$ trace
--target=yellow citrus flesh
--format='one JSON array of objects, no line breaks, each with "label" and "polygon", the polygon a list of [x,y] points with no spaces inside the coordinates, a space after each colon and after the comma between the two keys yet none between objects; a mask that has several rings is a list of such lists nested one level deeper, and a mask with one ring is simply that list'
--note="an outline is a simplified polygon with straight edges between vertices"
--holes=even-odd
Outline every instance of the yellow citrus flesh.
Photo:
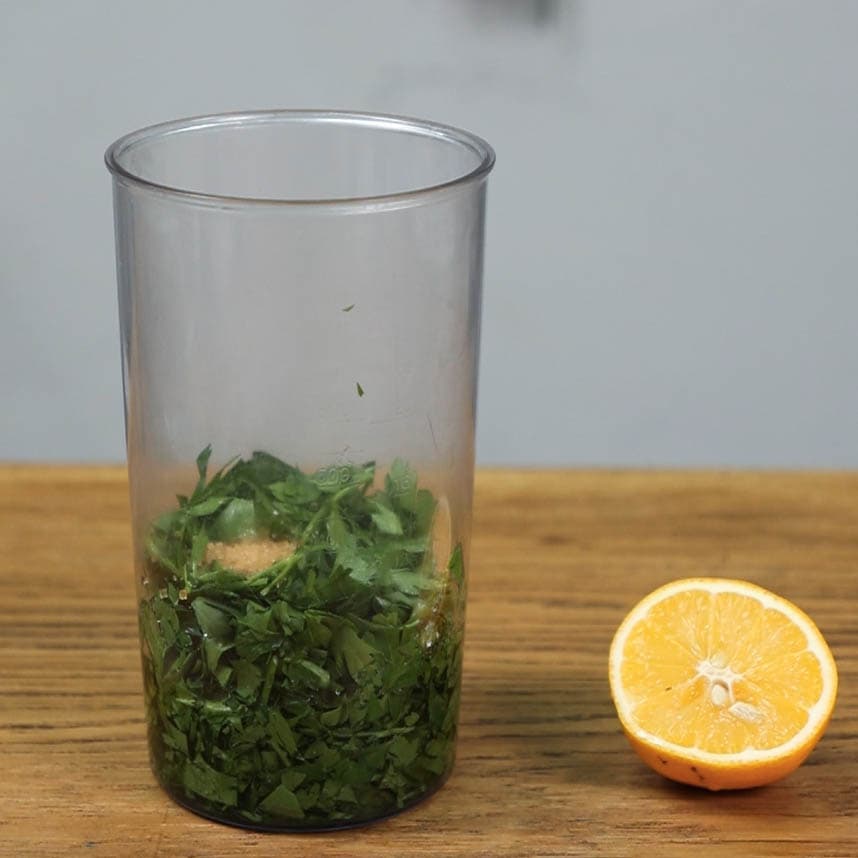
[{"label": "yellow citrus flesh", "polygon": [[648,595],[629,613],[615,634],[610,651],[609,674],[611,689],[620,720],[633,748],[651,768],[670,779],[714,790],[761,786],[789,774],[802,763],[824,732],[833,709],[837,687],[836,665],[823,637],[811,619],[789,601],[746,581],[700,578],[671,582]]}]

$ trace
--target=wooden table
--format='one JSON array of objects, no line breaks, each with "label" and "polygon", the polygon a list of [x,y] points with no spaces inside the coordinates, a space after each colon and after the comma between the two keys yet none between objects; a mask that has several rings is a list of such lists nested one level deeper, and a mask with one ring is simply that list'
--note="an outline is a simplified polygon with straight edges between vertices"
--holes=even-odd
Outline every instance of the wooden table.
[{"label": "wooden table", "polygon": [[[121,468],[0,467],[0,855],[5,856],[304,856],[634,856],[858,856],[858,475],[785,473],[484,471],[478,474],[459,758],[453,778],[434,798],[396,818],[365,829],[328,835],[268,835],[244,832],[204,821],[173,804],[157,787],[149,771],[144,737],[125,477]],[[833,720],[818,749],[795,775],[768,788],[737,794],[711,794],[665,782],[638,762],[619,731],[606,680],[607,651],[614,628],[636,600],[664,580],[702,574],[750,578],[794,600],[814,617],[831,644],[840,669],[841,689]]]}]

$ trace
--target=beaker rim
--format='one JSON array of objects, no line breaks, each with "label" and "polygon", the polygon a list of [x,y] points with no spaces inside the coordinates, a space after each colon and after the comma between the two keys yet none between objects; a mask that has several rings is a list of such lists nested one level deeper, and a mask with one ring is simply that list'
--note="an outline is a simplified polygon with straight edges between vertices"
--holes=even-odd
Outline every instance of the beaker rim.
[{"label": "beaker rim", "polygon": [[[407,204],[420,198],[480,180],[492,170],[495,162],[495,153],[491,145],[479,136],[454,126],[407,116],[370,112],[318,109],[268,109],[198,115],[150,125],[121,136],[107,148],[104,158],[107,167],[114,177],[151,191],[190,201],[237,206],[359,206],[389,203],[395,205]],[[221,127],[290,123],[328,123],[413,134],[466,148],[475,156],[476,165],[460,174],[436,183],[423,184],[397,191],[354,196],[290,197],[215,193],[154,180],[128,167],[123,160],[133,149],[148,142],[171,135]]]}]

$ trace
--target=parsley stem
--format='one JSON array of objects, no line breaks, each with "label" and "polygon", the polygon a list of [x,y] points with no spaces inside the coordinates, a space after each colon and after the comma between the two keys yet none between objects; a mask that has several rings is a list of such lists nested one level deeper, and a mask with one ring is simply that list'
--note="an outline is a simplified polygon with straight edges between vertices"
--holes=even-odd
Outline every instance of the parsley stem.
[{"label": "parsley stem", "polygon": [[282,581],[298,561],[300,549],[296,549],[296,551],[283,561],[280,565],[280,569],[272,580],[261,590],[261,594],[265,596],[278,584]]}]

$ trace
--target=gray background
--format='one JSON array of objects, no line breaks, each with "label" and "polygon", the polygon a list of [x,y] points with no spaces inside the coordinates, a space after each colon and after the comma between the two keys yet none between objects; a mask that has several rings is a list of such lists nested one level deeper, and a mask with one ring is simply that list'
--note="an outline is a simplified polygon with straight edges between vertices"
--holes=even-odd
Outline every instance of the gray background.
[{"label": "gray background", "polygon": [[490,184],[478,451],[482,463],[858,466],[858,343],[856,339],[858,256],[858,3],[847,0],[625,0],[390,0],[386,2],[124,2],[0,0],[0,459],[121,460],[123,443],[109,179],[100,158],[109,141],[135,127],[190,114],[258,107],[341,107],[418,115],[464,126],[493,142],[500,158]]}]

